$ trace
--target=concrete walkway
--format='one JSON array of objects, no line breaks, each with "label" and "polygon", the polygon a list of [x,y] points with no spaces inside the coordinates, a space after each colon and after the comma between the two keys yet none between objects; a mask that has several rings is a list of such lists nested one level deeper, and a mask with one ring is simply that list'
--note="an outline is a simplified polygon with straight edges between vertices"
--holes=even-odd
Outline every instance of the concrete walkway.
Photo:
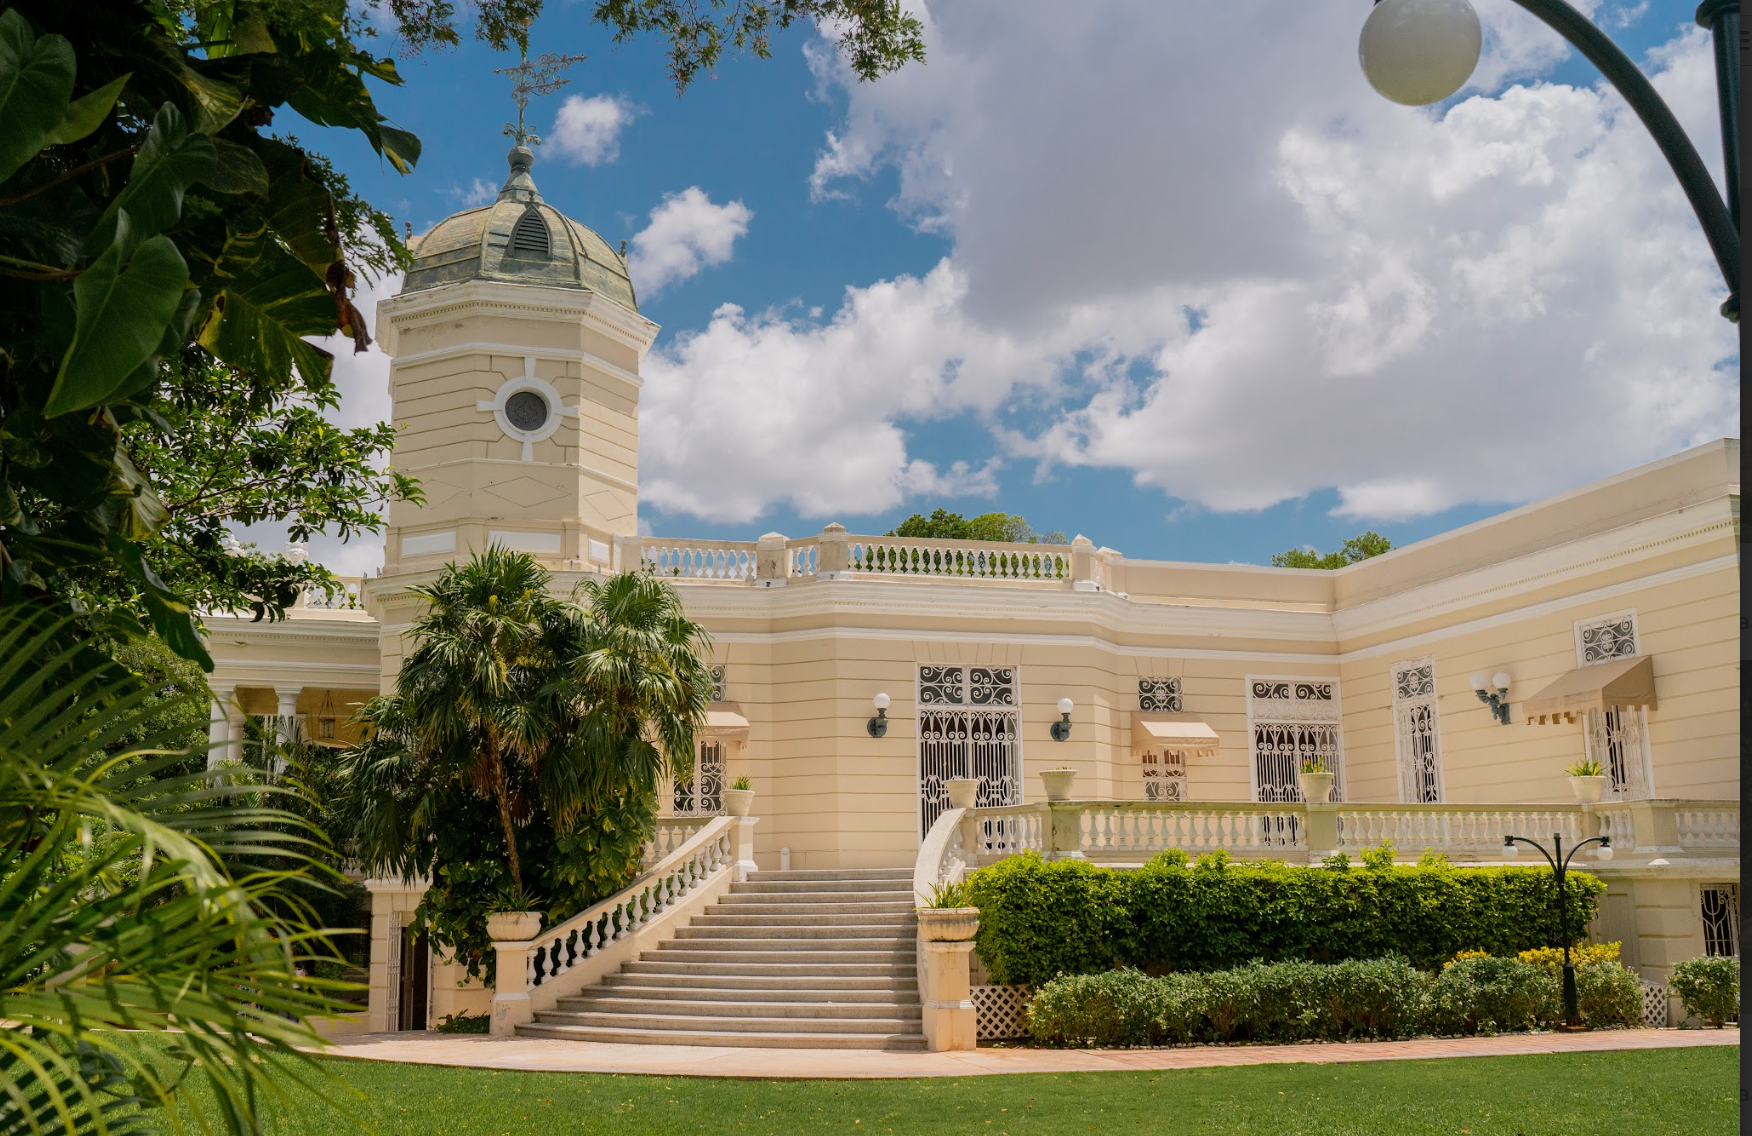
[{"label": "concrete walkway", "polygon": [[366,1034],[340,1038],[325,1053],[346,1058],[511,1070],[726,1077],[764,1079],[952,1077],[989,1074],[1176,1069],[1255,1064],[1320,1063],[1739,1045],[1740,1030],[1663,1030],[1641,1029],[1567,1034],[1543,1033],[1471,1038],[1421,1039],[1406,1041],[1104,1050],[990,1049],[942,1053],[617,1044],[413,1033]]}]

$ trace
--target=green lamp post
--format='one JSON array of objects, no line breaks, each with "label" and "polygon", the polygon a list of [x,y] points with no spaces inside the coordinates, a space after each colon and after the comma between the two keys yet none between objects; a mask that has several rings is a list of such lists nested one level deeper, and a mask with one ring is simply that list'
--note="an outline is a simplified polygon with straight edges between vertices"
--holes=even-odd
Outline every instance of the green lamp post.
[{"label": "green lamp post", "polygon": [[[1561,35],[1601,71],[1642,120],[1677,177],[1707,237],[1730,294],[1720,310],[1729,321],[1739,322],[1739,135],[1738,131],[1740,0],[1704,0],[1696,14],[1697,23],[1712,31],[1722,132],[1727,200],[1723,199],[1698,154],[1671,111],[1639,69],[1605,33],[1564,0],[1514,0]],[[1482,38],[1477,16],[1468,0],[1377,0],[1362,29],[1359,51],[1363,71],[1373,87],[1387,99],[1407,105],[1429,105],[1451,96],[1468,80],[1478,60]]]},{"label": "green lamp post", "polygon": [[1562,991],[1565,1026],[1570,1029],[1581,1029],[1575,972],[1570,953],[1571,937],[1568,924],[1565,882],[1570,863],[1578,851],[1592,843],[1599,844],[1598,859],[1610,861],[1612,854],[1609,838],[1601,835],[1578,841],[1565,857],[1561,834],[1553,834],[1553,851],[1548,851],[1537,842],[1525,837],[1505,835],[1503,853],[1506,859],[1517,856],[1517,843],[1525,843],[1540,851],[1553,866],[1555,881],[1555,897],[1564,952],[1562,968]]}]

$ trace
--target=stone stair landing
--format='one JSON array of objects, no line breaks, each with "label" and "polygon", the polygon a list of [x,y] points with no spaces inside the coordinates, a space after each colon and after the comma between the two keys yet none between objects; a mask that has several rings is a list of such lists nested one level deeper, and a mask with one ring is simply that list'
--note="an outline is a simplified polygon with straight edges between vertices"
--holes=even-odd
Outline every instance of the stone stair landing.
[{"label": "stone stair landing", "polygon": [[759,873],[738,884],[668,940],[609,977],[517,1027],[519,1036],[624,1043],[765,1047],[923,1050],[924,1046],[916,967],[916,924],[911,869],[836,869]]}]

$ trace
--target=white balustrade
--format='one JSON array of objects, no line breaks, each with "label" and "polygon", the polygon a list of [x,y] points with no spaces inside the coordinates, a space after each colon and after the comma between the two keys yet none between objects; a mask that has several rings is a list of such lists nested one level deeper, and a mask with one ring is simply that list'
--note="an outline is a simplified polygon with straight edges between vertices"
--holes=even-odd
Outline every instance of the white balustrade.
[{"label": "white balustrade", "polygon": [[657,818],[652,838],[646,843],[642,860],[642,867],[647,869],[674,851],[715,818],[708,816],[667,816]]},{"label": "white balustrade", "polygon": [[1071,578],[1071,552],[1068,546],[885,537],[852,537],[850,547],[850,571],[857,573],[977,579],[1062,581]]},{"label": "white balustrade", "polygon": [[1568,845],[1581,839],[1581,811],[1579,806],[1511,806],[1411,805],[1388,806],[1348,805],[1338,808],[1338,844],[1341,851],[1356,852],[1389,840],[1403,857],[1413,857],[1428,849],[1441,853],[1499,854],[1507,834],[1529,837],[1548,845],[1551,834],[1560,833]]},{"label": "white balustrade", "polygon": [[1306,849],[1304,814],[1300,806],[1236,804],[1185,804],[1169,807],[1145,803],[1079,803],[1077,817],[1078,849],[1086,858],[1145,858],[1169,849],[1180,849],[1195,854],[1222,849],[1235,853],[1273,854]]},{"label": "white balustrade", "polygon": [[361,608],[360,591],[363,577],[353,576],[337,577],[341,589],[331,593],[308,587],[302,588],[293,606],[295,609],[318,610],[355,610]]},{"label": "white balustrade", "polygon": [[984,863],[1032,850],[1044,853],[1050,852],[1051,812],[1046,805],[1018,805],[975,810],[974,840],[979,862]]},{"label": "white balustrade", "polygon": [[1629,854],[1636,850],[1637,842],[1633,815],[1628,805],[1595,805],[1594,813],[1598,826],[1598,835],[1606,837],[1617,855]]},{"label": "white balustrade", "polygon": [[1685,849],[1704,848],[1738,848],[1740,833],[1739,805],[1731,802],[1711,801],[1674,801],[1674,818],[1680,846]]},{"label": "white balustrade", "polygon": [[714,818],[625,889],[536,937],[528,946],[526,979],[527,989],[534,990],[577,967],[612,944],[635,936],[642,927],[681,903],[716,876],[729,870],[737,860],[730,829],[736,818],[721,817]]},{"label": "white balustrade", "polygon": [[697,580],[750,580],[756,576],[756,542],[697,540],[677,540],[642,537],[640,552],[642,566],[657,576],[663,578]]},{"label": "white balustrade", "polygon": [[811,537],[791,540],[787,542],[787,575],[792,578],[816,575],[820,570],[820,554],[819,539]]}]

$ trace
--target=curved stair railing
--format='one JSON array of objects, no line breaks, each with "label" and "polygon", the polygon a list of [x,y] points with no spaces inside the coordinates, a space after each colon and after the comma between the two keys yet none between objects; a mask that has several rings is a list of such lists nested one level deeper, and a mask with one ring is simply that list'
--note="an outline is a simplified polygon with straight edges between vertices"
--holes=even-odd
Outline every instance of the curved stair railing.
[{"label": "curved stair railing", "polygon": [[709,821],[638,876],[627,888],[526,941],[495,942],[496,980],[490,1032],[503,1037],[571,994],[619,969],[621,965],[669,938],[752,868],[752,829],[756,818],[718,817]]}]

